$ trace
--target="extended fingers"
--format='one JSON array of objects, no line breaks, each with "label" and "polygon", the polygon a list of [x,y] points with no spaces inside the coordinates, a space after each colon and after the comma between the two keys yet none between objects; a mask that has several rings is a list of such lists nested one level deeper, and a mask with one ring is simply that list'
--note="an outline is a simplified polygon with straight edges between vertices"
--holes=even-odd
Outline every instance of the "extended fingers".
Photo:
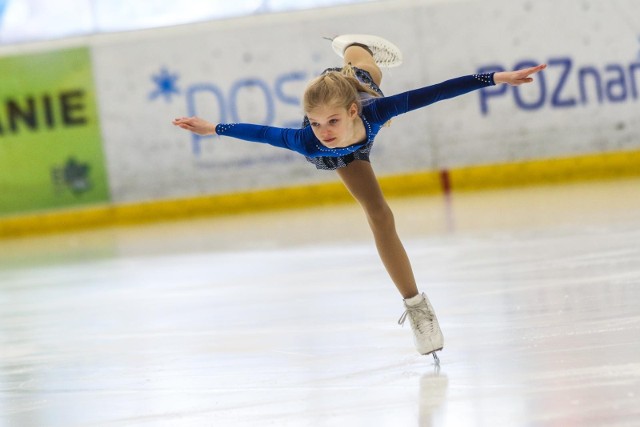
[{"label": "extended fingers", "polygon": [[546,68],[546,64],[542,64],[537,66],[525,69],[518,71],[516,77],[515,82],[512,83],[515,85],[517,85],[534,82],[534,79],[530,77],[531,75],[539,72]]},{"label": "extended fingers", "polygon": [[523,70],[524,71],[526,72],[526,76],[539,72],[546,68],[547,65],[546,64],[543,64]]},{"label": "extended fingers", "polygon": [[185,117],[181,117],[173,120],[172,123],[173,124],[178,127],[185,130],[192,131],[194,130],[194,124],[192,118]]},{"label": "extended fingers", "polygon": [[191,118],[185,117],[179,117],[181,118],[175,118],[172,123],[177,125],[180,124],[189,123],[191,120]]}]

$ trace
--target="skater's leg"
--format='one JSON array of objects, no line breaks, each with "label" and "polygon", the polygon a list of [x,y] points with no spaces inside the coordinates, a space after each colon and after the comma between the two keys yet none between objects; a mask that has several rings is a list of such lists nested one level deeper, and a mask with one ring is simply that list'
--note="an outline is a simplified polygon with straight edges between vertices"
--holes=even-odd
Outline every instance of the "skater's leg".
[{"label": "skater's leg", "polygon": [[382,74],[381,70],[375,62],[370,50],[363,46],[359,45],[351,45],[346,48],[344,54],[344,65],[349,65],[369,72],[375,84],[380,87],[382,78]]},{"label": "skater's leg", "polygon": [[424,294],[419,294],[410,262],[396,231],[394,217],[385,199],[370,163],[362,160],[355,160],[347,166],[336,170],[347,188],[364,209],[375,240],[379,254],[392,280],[403,297],[406,310],[399,321],[402,325],[408,317],[413,331],[416,348],[420,354],[433,354],[437,363],[439,362],[434,352],[443,349],[444,339],[432,306]]},{"label": "skater's leg", "polygon": [[337,170],[338,174],[349,191],[363,208],[374,236],[377,249],[384,265],[394,283],[404,299],[410,298],[418,294],[416,283],[409,259],[396,231],[394,216],[385,199],[370,163],[366,161],[355,160],[346,167]]}]

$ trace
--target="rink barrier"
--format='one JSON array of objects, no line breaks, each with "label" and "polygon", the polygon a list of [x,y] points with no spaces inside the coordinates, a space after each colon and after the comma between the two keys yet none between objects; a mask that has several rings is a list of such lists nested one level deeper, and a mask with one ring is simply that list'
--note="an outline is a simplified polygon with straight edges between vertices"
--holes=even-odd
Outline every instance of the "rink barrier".
[{"label": "rink barrier", "polygon": [[[323,204],[345,203],[353,199],[340,182],[328,183],[227,194],[123,204],[112,204],[0,218],[0,238],[57,232],[97,227],[126,225],[207,216],[229,215],[267,210],[299,208]],[[380,184],[387,197],[431,195],[460,191],[473,191],[494,188],[543,184],[561,184],[575,181],[620,178],[640,175],[640,151],[631,151],[542,160],[527,161],[505,164],[467,167],[448,170],[420,172],[401,175],[381,177]]]},{"label": "rink barrier", "polygon": [[502,164],[465,167],[449,171],[449,176],[451,191],[469,191],[542,184],[562,184],[579,181],[621,178],[635,176],[640,176],[640,151],[623,151],[625,152],[603,153],[564,158],[540,159]]}]

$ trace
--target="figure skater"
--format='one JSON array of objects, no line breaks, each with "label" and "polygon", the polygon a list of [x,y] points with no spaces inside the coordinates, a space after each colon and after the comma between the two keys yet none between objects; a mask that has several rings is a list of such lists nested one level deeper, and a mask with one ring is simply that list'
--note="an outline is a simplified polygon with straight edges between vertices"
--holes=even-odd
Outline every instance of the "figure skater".
[{"label": "figure skater", "polygon": [[297,152],[303,155],[320,170],[335,170],[348,190],[364,209],[380,257],[391,279],[403,298],[405,310],[398,322],[401,326],[409,318],[417,351],[422,355],[432,354],[437,364],[439,360],[435,352],[443,349],[444,339],[432,305],[425,294],[419,292],[408,256],[397,234],[393,214],[384,197],[369,160],[369,155],[376,135],[392,117],[479,89],[497,84],[519,85],[533,81],[530,76],[544,69],[546,64],[517,71],[469,75],[387,97],[380,90],[382,75],[380,67],[395,67],[402,63],[402,55],[398,48],[385,39],[370,35],[343,35],[332,39],[332,48],[345,60],[342,68],[329,68],[308,84],[303,95],[304,121],[301,129],[290,129],[250,124],[215,124],[198,117],[184,117],[175,119],[172,124],[200,135],[223,135],[254,142],[265,143]]}]

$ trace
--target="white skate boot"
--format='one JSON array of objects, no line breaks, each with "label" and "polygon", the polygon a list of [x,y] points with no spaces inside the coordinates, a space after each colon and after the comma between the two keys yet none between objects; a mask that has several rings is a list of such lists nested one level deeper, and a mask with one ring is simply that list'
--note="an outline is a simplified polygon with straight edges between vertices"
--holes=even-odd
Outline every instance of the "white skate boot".
[{"label": "white skate boot", "polygon": [[363,45],[367,47],[373,56],[374,60],[379,67],[384,67],[389,68],[396,67],[402,64],[402,54],[399,48],[390,42],[380,37],[372,35],[356,34],[339,35],[332,39],[332,48],[340,57],[344,57],[344,52],[346,48],[352,45]]},{"label": "white skate boot", "polygon": [[444,341],[443,335],[434,311],[430,303],[425,294],[419,294],[414,297],[404,301],[405,311],[398,321],[399,325],[403,325],[407,317],[409,317],[411,327],[414,333],[414,339],[417,351],[422,355],[432,354],[437,364],[439,364],[439,360],[435,352],[442,350]]}]

